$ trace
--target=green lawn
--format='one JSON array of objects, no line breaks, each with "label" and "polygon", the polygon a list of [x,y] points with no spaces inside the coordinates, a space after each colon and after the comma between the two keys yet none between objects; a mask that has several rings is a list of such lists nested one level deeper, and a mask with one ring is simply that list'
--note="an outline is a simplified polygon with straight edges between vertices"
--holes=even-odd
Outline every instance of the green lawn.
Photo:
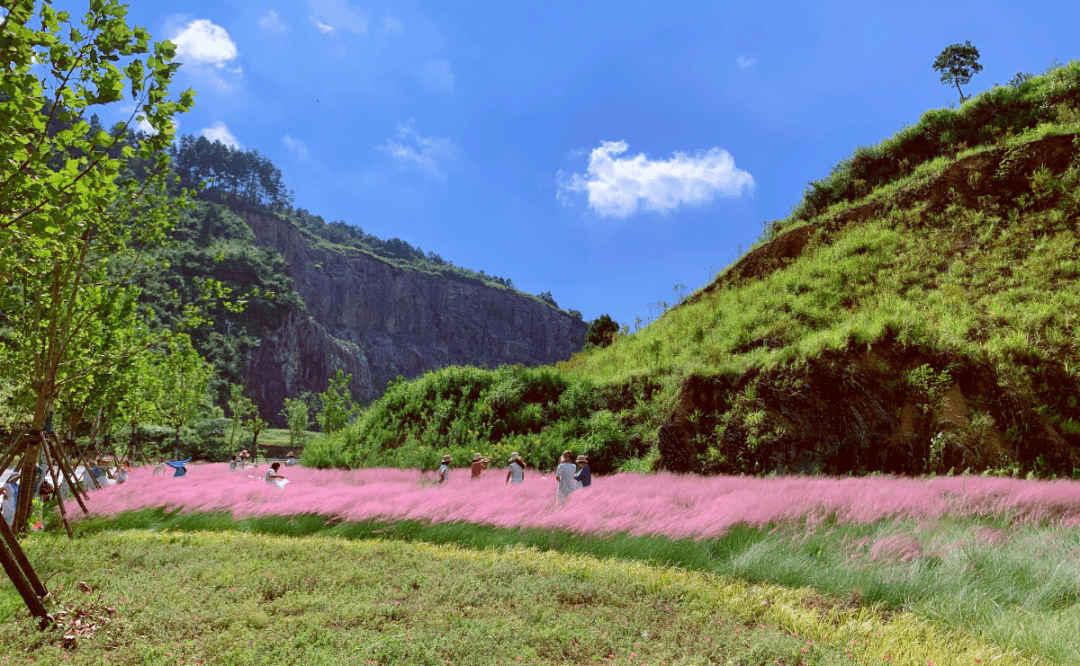
[{"label": "green lawn", "polygon": [[[567,663],[678,664],[915,664],[1035,663],[982,644],[964,632],[942,629],[913,614],[824,597],[808,589],[787,588],[632,561],[555,552],[514,545],[477,550],[457,546],[321,535],[293,537],[232,531],[114,530],[102,520],[81,525],[75,542],[56,532],[31,535],[24,544],[36,568],[49,583],[63,631],[37,632],[10,585],[0,588],[0,660],[93,664],[563,664]],[[290,519],[266,518],[263,529],[288,531]],[[218,530],[228,518],[216,516]]]}]

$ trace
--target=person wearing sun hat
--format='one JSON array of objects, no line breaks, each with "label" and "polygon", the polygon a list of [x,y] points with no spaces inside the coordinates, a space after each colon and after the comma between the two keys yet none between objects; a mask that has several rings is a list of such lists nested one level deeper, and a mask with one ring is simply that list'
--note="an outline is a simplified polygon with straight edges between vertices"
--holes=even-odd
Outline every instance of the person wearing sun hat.
[{"label": "person wearing sun hat", "polygon": [[523,475],[525,464],[518,452],[513,452],[509,458],[508,475],[507,473],[506,483],[511,483],[518,485],[523,483]]},{"label": "person wearing sun hat", "polygon": [[19,488],[19,481],[21,477],[21,473],[17,471],[9,476],[4,485],[8,492],[11,499],[12,503],[16,503],[18,498]]},{"label": "person wearing sun hat", "polygon": [[558,482],[556,493],[556,500],[559,505],[565,504],[568,500],[571,493],[581,487],[573,477],[576,468],[572,462],[573,458],[571,451],[567,450],[560,455],[560,463],[557,468],[555,473],[555,477]]},{"label": "person wearing sun hat", "polygon": [[442,458],[442,463],[438,469],[438,483],[441,484],[447,480],[449,472],[449,465],[452,461],[452,456],[446,455]]},{"label": "person wearing sun hat", "polygon": [[574,475],[574,479],[579,482],[580,486],[583,488],[591,485],[591,471],[589,466],[587,457],[584,455],[579,455],[576,460],[576,464],[579,466]]},{"label": "person wearing sun hat", "polygon": [[475,453],[473,459],[471,466],[471,478],[476,479],[480,478],[481,474],[487,467],[491,460],[491,458],[483,458],[481,453]]}]

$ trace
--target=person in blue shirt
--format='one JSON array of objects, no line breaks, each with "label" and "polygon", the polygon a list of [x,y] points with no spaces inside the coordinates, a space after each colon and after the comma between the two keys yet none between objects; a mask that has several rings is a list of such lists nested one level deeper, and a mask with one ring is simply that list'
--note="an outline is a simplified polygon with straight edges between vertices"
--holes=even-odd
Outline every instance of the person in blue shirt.
[{"label": "person in blue shirt", "polygon": [[587,457],[583,455],[579,455],[576,460],[576,462],[579,467],[574,475],[574,479],[578,481],[582,488],[587,487],[591,485],[591,471],[588,462]]},{"label": "person in blue shirt", "polygon": [[453,461],[451,455],[447,455],[442,458],[442,463],[438,469],[438,483],[441,484],[447,480],[449,472],[449,463]]}]

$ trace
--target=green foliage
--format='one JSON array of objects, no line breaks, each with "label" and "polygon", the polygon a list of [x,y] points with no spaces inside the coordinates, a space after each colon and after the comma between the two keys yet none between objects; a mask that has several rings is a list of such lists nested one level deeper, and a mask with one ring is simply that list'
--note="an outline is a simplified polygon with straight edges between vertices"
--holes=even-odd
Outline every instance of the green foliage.
[{"label": "green foliage", "polygon": [[465,465],[476,451],[501,459],[516,450],[536,469],[553,469],[565,448],[588,455],[594,473],[610,472],[618,461],[631,455],[627,426],[612,411],[596,410],[596,398],[589,381],[571,380],[552,368],[526,368],[519,365],[490,370],[454,366],[432,371],[415,380],[392,382],[384,396],[373,404],[357,422],[338,435],[312,443],[304,451],[304,465],[320,467],[366,467],[383,465],[434,469],[443,455],[453,455],[455,465]]},{"label": "green foliage", "polygon": [[[143,340],[123,345],[132,338],[111,332],[131,328],[137,316],[132,274],[142,259],[135,250],[161,243],[184,200],[166,198],[165,187],[169,161],[164,149],[173,141],[173,116],[191,108],[194,92],[186,91],[175,101],[168,98],[168,87],[177,65],[171,62],[176,50],[168,41],[152,45],[145,29],[125,24],[126,9],[114,3],[93,3],[79,25],[70,25],[68,14],[32,0],[6,2],[0,33],[4,73],[0,89],[0,224],[0,274],[8,278],[0,292],[0,324],[14,333],[0,349],[1,365],[29,375],[27,403],[33,403],[33,427],[41,428],[57,394],[109,369],[141,348]],[[119,103],[127,97],[134,105],[128,120],[108,130],[84,116],[96,107]],[[144,120],[154,132],[136,134],[128,128]]]},{"label": "green foliage", "polygon": [[966,40],[964,44],[953,44],[945,48],[934,61],[933,68],[940,73],[942,83],[948,85],[955,85],[960,95],[961,104],[966,100],[959,85],[969,83],[972,76],[983,69],[982,65],[977,62],[980,56],[979,51]]},{"label": "green foliage", "polygon": [[159,361],[160,367],[159,379],[161,383],[156,405],[157,412],[162,421],[179,431],[181,427],[193,419],[206,401],[212,368],[197,352],[186,335],[178,334],[169,340],[165,348],[165,353]]},{"label": "green foliage", "polygon": [[284,186],[281,172],[271,161],[256,150],[249,151],[224,145],[219,141],[211,141],[202,136],[197,138],[190,135],[185,135],[169,149],[175,170],[179,177],[179,186],[191,190],[197,190],[201,199],[243,206],[265,207],[272,209],[282,208],[291,202],[293,193]]},{"label": "green foliage", "polygon": [[227,460],[236,453],[228,437],[232,420],[224,418],[211,418],[192,423],[189,430],[185,430],[180,433],[184,448],[183,453],[198,460],[204,460],[212,462],[222,462]]},{"label": "green foliage", "polygon": [[352,380],[352,374],[346,375],[343,370],[338,369],[334,377],[330,378],[327,389],[318,395],[321,407],[319,412],[316,416],[316,421],[323,433],[334,433],[340,431],[348,425],[352,418],[359,410],[359,406],[352,401],[349,386]]},{"label": "green foliage", "polygon": [[289,435],[289,446],[294,447],[301,443],[305,435],[310,424],[309,410],[307,402],[301,398],[286,398],[284,401],[284,407],[281,413],[286,419]]},{"label": "green foliage", "polygon": [[[302,309],[303,302],[293,288],[284,258],[275,249],[253,246],[254,235],[242,218],[224,206],[200,201],[183,215],[171,235],[171,244],[154,252],[158,269],[140,274],[141,302],[153,310],[160,321],[171,327],[181,321],[185,313],[195,309],[204,323],[190,333],[193,344],[200,353],[215,365],[213,385],[218,403],[228,402],[228,384],[241,382],[246,356],[261,340],[264,330],[275,328],[286,314]],[[207,302],[203,296],[207,284],[216,285],[226,297]]]},{"label": "green foliage", "polygon": [[587,346],[603,348],[609,346],[614,340],[619,331],[619,324],[615,321],[608,314],[604,314],[592,321],[586,334],[584,341]]},{"label": "green foliage", "polygon": [[245,387],[241,384],[231,384],[230,389],[230,395],[228,403],[228,407],[231,414],[229,430],[229,438],[228,443],[231,451],[237,450],[243,433],[243,419],[251,411],[253,404],[250,398],[245,395]]}]

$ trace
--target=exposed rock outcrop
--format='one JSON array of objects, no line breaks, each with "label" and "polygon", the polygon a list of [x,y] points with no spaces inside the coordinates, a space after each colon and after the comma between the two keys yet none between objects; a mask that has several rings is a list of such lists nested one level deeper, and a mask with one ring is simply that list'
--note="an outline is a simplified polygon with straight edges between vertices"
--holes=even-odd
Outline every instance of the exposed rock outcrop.
[{"label": "exposed rock outcrop", "polygon": [[265,333],[262,343],[250,356],[247,371],[247,383],[261,409],[263,418],[280,426],[286,425],[280,414],[285,398],[297,396],[304,392],[320,392],[326,389],[329,379],[339,369],[352,376],[350,388],[354,396],[363,399],[371,397],[371,373],[364,353],[358,346],[334,338],[305,312],[293,312],[285,316],[277,329]]},{"label": "exposed rock outcrop", "polygon": [[[318,391],[325,389],[327,377],[339,366],[354,374],[352,390],[357,398],[370,399],[380,396],[387,381],[399,376],[413,378],[428,370],[454,364],[462,365],[547,364],[566,359],[581,349],[588,324],[513,290],[491,286],[471,278],[422,272],[358,250],[330,247],[310,239],[296,226],[269,214],[245,213],[244,218],[256,235],[256,244],[277,249],[286,258],[295,289],[304,300],[311,326],[287,318],[277,330],[270,332],[250,364],[250,375],[259,383],[284,390],[266,388],[265,416],[274,416],[281,408],[280,400],[312,382]],[[300,340],[295,336],[330,336],[341,349],[327,358],[315,358],[333,347],[331,343]]]}]

